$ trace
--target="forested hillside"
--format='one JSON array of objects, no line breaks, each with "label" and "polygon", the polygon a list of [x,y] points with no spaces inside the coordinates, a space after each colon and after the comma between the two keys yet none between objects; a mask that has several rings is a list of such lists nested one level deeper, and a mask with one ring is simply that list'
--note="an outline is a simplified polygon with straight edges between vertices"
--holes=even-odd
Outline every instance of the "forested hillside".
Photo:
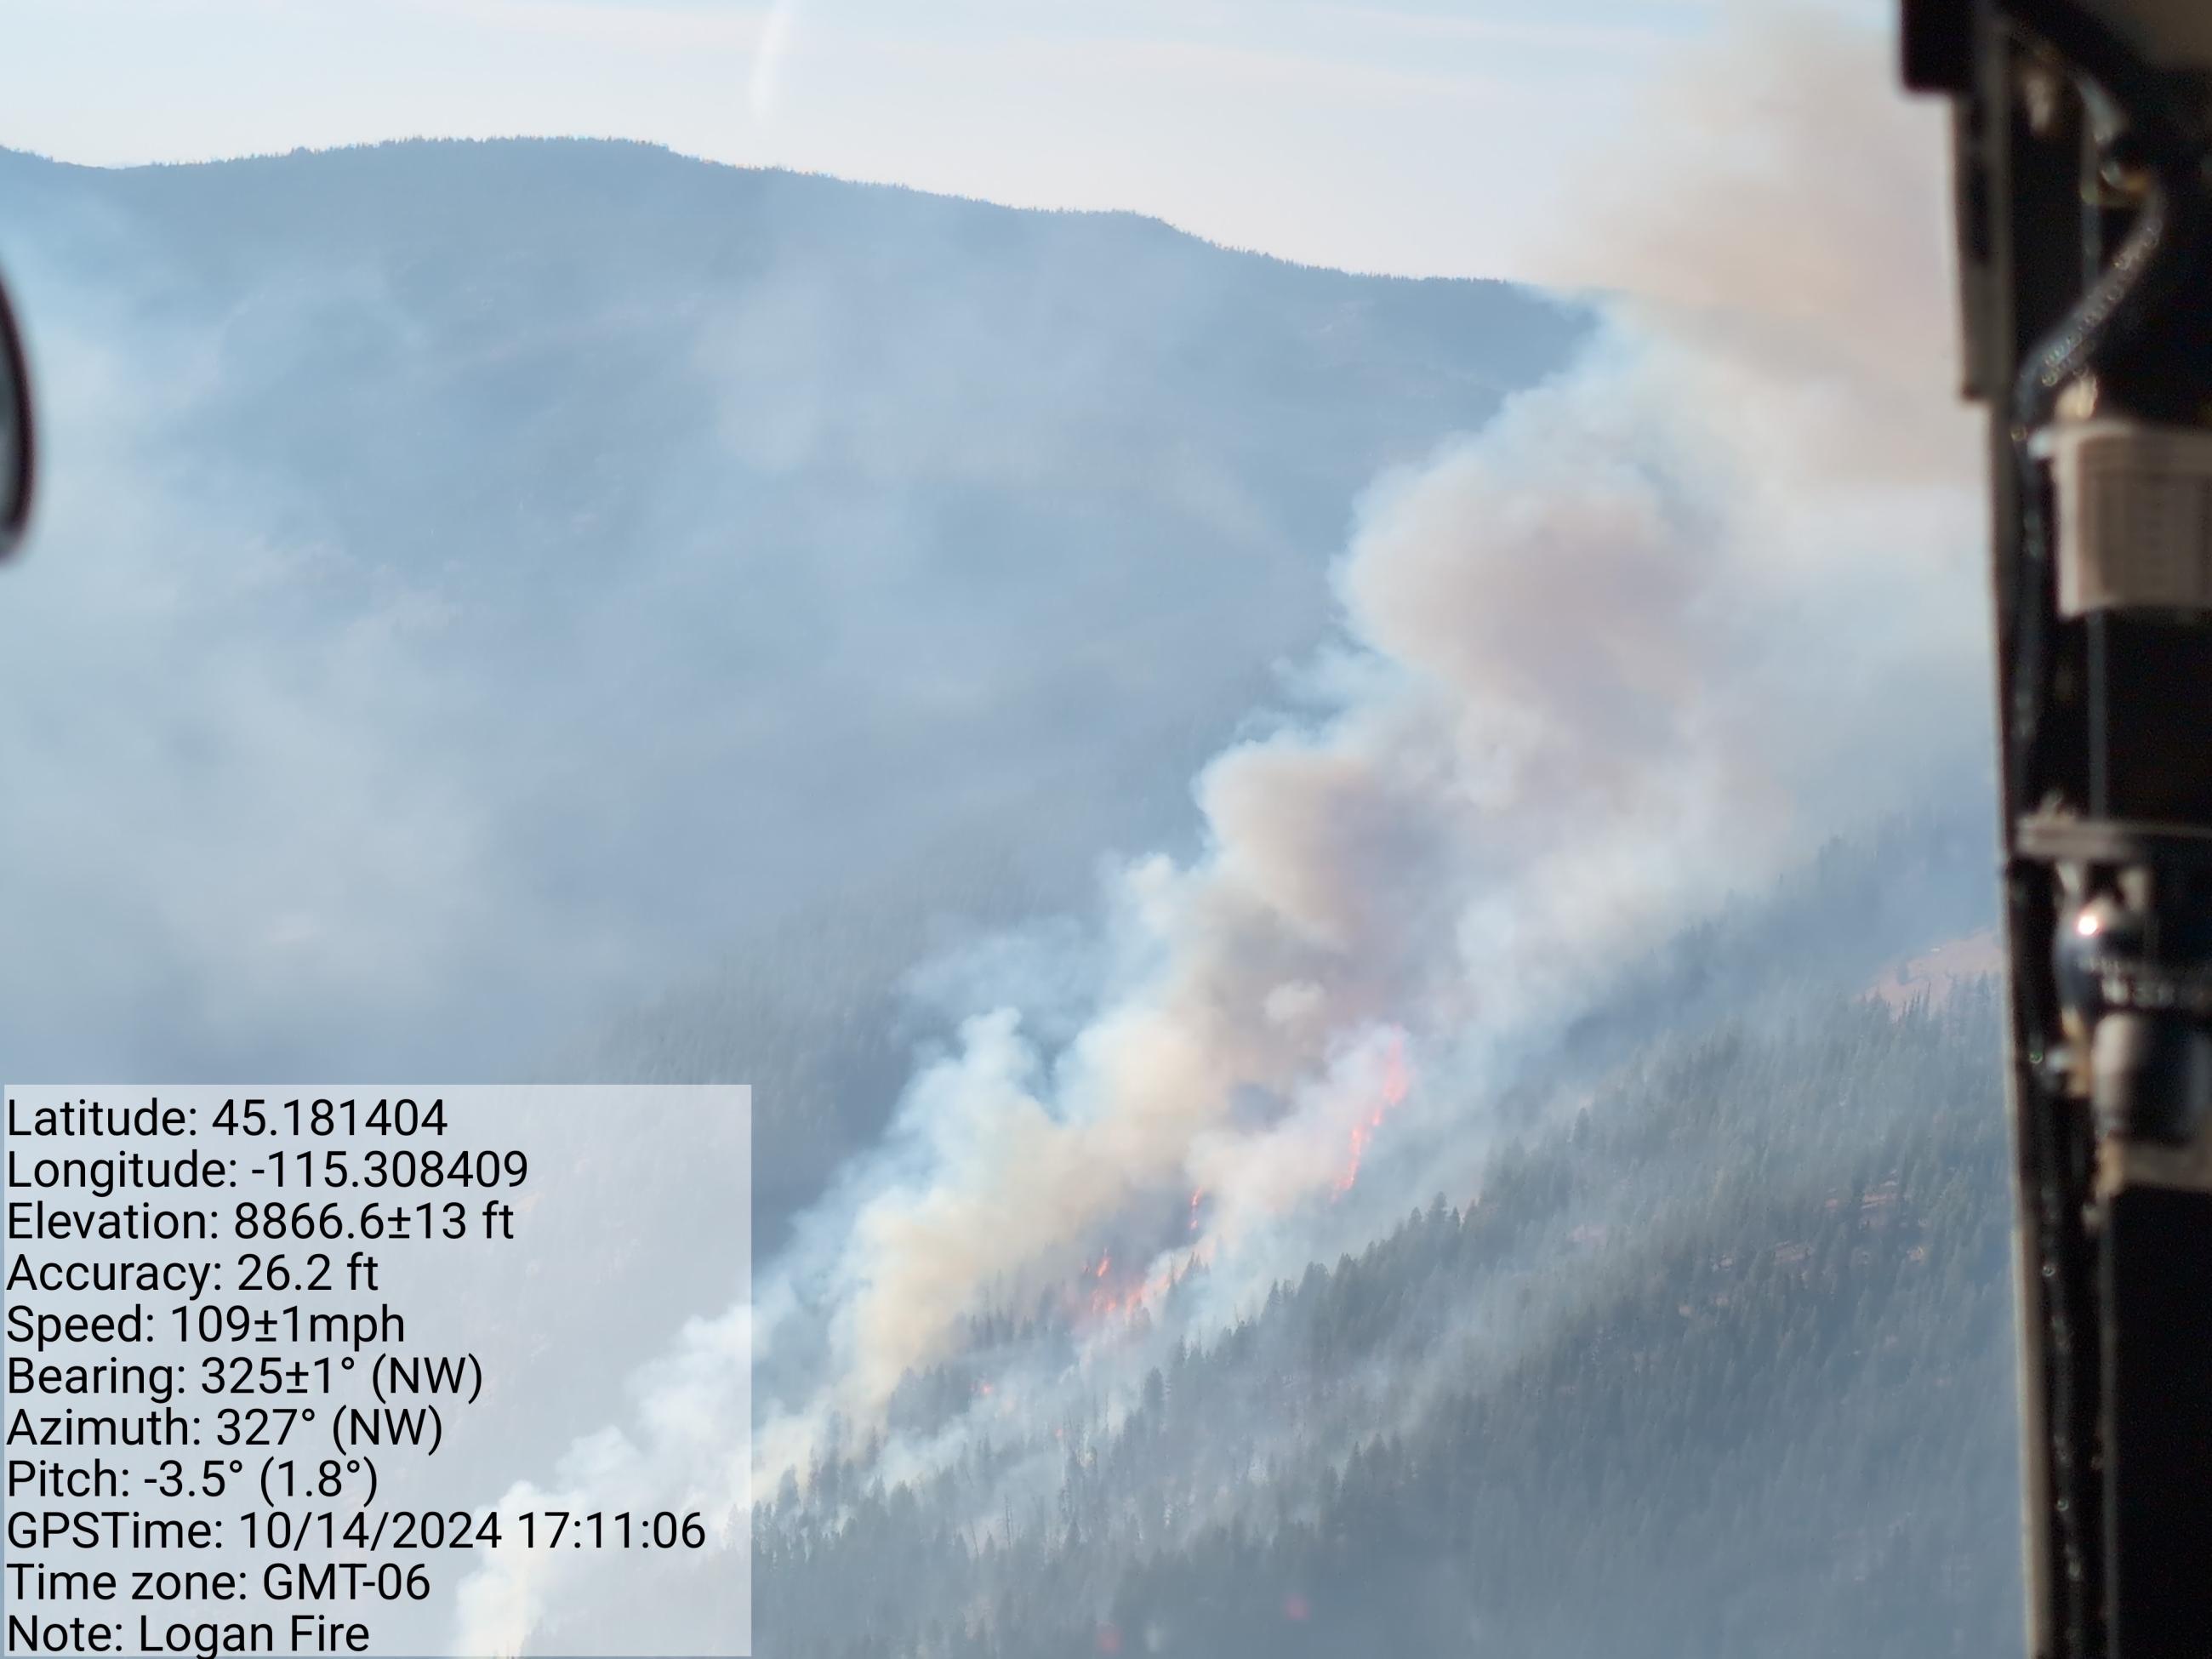
[{"label": "forested hillside", "polygon": [[1657,1045],[1616,1072],[1564,1137],[1507,1153],[1479,1193],[1440,1194],[1374,1247],[1279,1288],[1216,1341],[1176,1350],[1124,1419],[1060,1422],[1045,1446],[1013,1426],[918,1486],[884,1477],[865,1446],[761,1508],[757,1524],[759,1650],[769,1659],[1166,1652],[1206,1656],[1474,1652],[1568,1656],[2002,1655],[2018,1647],[2005,1163],[1988,985],[1935,1009],[1856,1000],[1801,1004],[1790,1017]]},{"label": "forested hillside", "polygon": [[[436,143],[109,173],[0,152],[0,240],[51,412],[46,516],[0,611],[1,859],[39,878],[7,889],[0,1044],[23,1072],[151,1078],[358,1073],[753,1083],[755,1263],[782,1317],[742,1363],[797,1467],[754,1495],[762,1659],[1025,1659],[1103,1653],[1693,1659],[2005,1655],[2018,1647],[2002,1141],[1991,994],[1869,997],[1879,970],[1990,921],[1979,665],[1951,581],[1863,557],[1923,534],[1932,495],[1776,470],[1760,396],[1700,401],[1580,309],[1499,283],[1361,278],[1223,251],[1132,216],[1050,215],[686,160],[633,144]],[[895,1340],[859,1341],[908,1289],[935,1298]]]},{"label": "forested hillside", "polygon": [[[1589,325],[1582,311],[1504,283],[1364,278],[1219,249],[1134,215],[1054,214],[686,159],[638,143],[406,143],[189,166],[98,170],[0,151],[0,248],[38,368],[49,441],[40,534],[0,609],[0,733],[16,796],[52,804],[0,827],[0,856],[41,876],[0,902],[9,935],[91,939],[7,981],[0,1041],[22,1071],[158,1076],[362,1072],[752,1081],[760,1088],[760,1214],[785,1216],[884,1121],[907,1056],[896,983],[944,940],[1087,900],[1097,860],[1187,840],[1190,776],[1326,626],[1329,563],[1376,476],[1421,460],[1562,362]],[[167,829],[134,854],[68,826],[124,821],[154,806]]]}]

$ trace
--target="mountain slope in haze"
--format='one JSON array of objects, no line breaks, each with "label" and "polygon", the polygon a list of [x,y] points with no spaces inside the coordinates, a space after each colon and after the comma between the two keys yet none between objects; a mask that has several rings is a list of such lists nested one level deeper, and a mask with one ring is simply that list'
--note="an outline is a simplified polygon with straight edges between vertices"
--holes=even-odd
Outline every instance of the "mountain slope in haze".
[{"label": "mountain slope in haze", "polygon": [[[1321,638],[1353,504],[1571,356],[1585,319],[1508,287],[1359,279],[1224,252],[1130,216],[1044,215],[692,162],[629,144],[424,144],[108,173],[0,154],[0,254],[18,282],[53,418],[42,539],[0,592],[0,739],[10,758],[0,856],[40,881],[10,884],[0,1042],[22,1071],[111,1077],[337,1073],[746,1079],[759,1086],[757,1218],[771,1231],[880,1127],[931,1027],[915,967],[984,928],[1082,906],[1102,855],[1188,846],[1190,779]],[[1887,1009],[1861,995],[1876,969],[1988,920],[1986,842],[1965,779],[1951,797],[1680,936],[1603,994],[1480,1119],[1502,1139],[1477,1190],[1433,1193],[1432,1168],[1379,1133],[1352,1176],[1402,1225],[1143,1368],[1088,1302],[994,1309],[951,1361],[908,1375],[890,1426],[938,1463],[884,1468],[882,1444],[833,1446],[758,1517],[763,1656],[1377,1653],[1986,1654],[2015,1647],[1995,1040],[1985,1000]],[[993,1376],[1051,1377],[1060,1421],[978,1410]]]},{"label": "mountain slope in haze", "polygon": [[0,855],[43,878],[0,913],[14,937],[52,936],[64,913],[80,944],[9,972],[0,1038],[27,1070],[170,1076],[345,1071],[750,1079],[761,1086],[763,1176],[799,1193],[884,1110],[903,1044],[885,1037],[893,981],[948,932],[1079,898],[1099,856],[1188,836],[1188,778],[1326,618],[1327,572],[1360,493],[1386,468],[1418,461],[1561,362],[1588,326],[1579,313],[1503,284],[1358,278],[1223,251],[1133,216],[1054,215],[688,161],[637,144],[416,143],[205,165],[102,172],[0,153],[0,255],[16,283],[48,407],[51,465],[40,537],[0,602],[0,719],[19,798]]},{"label": "mountain slope in haze", "polygon": [[[1389,1656],[1461,1651],[1577,1656],[1996,1656],[2018,1650],[2016,1490],[2004,1145],[1992,986],[1961,981],[1939,1006],[1799,990],[1746,1018],[1658,1038],[1613,1068],[1564,1134],[1532,1132],[1498,1157],[1479,1192],[1438,1194],[1373,1246],[1284,1284],[1214,1340],[1174,1346],[1127,1411],[995,1421],[968,1377],[996,1374],[988,1341],[1051,1347],[1018,1322],[991,1328],[975,1362],[914,1391],[976,1423],[961,1458],[921,1480],[884,1473],[873,1440],[766,1502],[756,1516],[757,1649],[773,1659],[1183,1654],[1224,1659],[1357,1651]],[[1108,1398],[1114,1319],[1076,1307],[1071,1318]]]}]

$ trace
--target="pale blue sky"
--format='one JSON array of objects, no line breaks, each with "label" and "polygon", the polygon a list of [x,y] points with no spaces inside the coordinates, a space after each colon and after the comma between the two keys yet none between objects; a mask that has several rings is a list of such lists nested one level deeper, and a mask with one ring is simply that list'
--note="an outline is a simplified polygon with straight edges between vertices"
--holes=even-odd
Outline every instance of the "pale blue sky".
[{"label": "pale blue sky", "polygon": [[723,161],[779,164],[1035,205],[1137,208],[1215,239],[1320,263],[1415,273],[1517,274],[1531,230],[1553,212],[1559,183],[1597,146],[1620,139],[1619,110],[1686,44],[1710,32],[1719,0],[9,0],[0,10],[0,143],[94,163],[196,159],[416,135],[585,134],[641,137]]}]

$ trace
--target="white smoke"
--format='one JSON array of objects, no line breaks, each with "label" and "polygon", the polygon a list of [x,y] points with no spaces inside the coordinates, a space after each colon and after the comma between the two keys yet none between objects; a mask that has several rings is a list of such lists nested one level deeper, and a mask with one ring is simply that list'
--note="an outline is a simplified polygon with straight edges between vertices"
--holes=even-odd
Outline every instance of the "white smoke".
[{"label": "white smoke", "polygon": [[[1978,742],[1984,666],[1972,417],[1954,404],[1937,122],[1890,95],[1882,43],[1812,15],[1746,23],[1656,93],[1639,154],[1562,209],[1575,222],[1543,252],[1543,273],[1622,291],[1575,369],[1510,401],[1485,430],[1373,489],[1336,575],[1342,634],[1295,686],[1304,713],[1225,750],[1196,781],[1204,851],[1193,861],[1139,860],[1110,879],[1094,939],[1093,999],[1071,1036],[1012,1004],[980,1010],[910,1085],[884,1146],[851,1170],[762,1286],[757,1331],[768,1353],[797,1333],[822,1344],[809,1389],[764,1405],[754,1453],[757,1488],[807,1462],[831,1421],[877,1422],[903,1375],[951,1354],[969,1315],[1079,1281],[1136,1214],[1191,1213],[1191,1226],[1111,1274],[1140,1297],[1200,1257],[1231,1286],[1298,1272],[1367,1151],[1393,1133],[1426,1139],[1425,1169],[1480,1144],[1486,1067],[1512,1044],[1579,1012],[1623,961],[1845,828],[1936,791]],[[629,1443],[648,1465],[675,1455],[646,1438]],[[1391,1218],[1428,1190],[1391,1194]]]}]

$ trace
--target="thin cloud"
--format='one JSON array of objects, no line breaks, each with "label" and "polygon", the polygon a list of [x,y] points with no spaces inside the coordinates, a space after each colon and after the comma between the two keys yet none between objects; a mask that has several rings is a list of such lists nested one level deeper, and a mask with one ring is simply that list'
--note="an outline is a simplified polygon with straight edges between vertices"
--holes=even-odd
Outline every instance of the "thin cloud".
[{"label": "thin cloud", "polygon": [[799,10],[799,0],[776,0],[758,25],[752,48],[752,66],[748,85],[748,109],[755,122],[764,125],[773,121],[780,98]]}]

